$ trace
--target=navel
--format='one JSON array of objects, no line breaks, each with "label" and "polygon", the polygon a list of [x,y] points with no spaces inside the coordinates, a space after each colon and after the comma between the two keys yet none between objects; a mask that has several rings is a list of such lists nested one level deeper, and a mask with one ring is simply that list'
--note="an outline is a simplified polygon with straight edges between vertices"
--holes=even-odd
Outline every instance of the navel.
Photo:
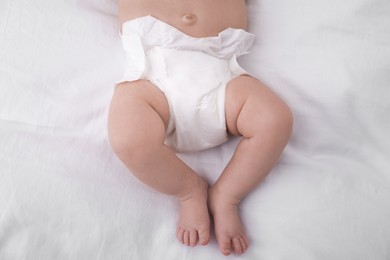
[{"label": "navel", "polygon": [[182,20],[185,24],[190,25],[192,25],[196,23],[197,19],[196,15],[192,14],[185,14],[182,16]]}]

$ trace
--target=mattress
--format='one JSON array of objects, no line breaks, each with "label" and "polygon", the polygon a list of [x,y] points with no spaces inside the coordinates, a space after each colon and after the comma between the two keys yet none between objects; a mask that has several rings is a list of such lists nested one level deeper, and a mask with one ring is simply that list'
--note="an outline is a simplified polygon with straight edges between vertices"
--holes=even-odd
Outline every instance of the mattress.
[{"label": "mattress", "polygon": [[[138,181],[113,153],[107,138],[107,115],[114,84],[122,75],[125,59],[118,32],[120,26],[117,20],[117,0],[63,0],[55,1],[1,0],[0,8],[0,259],[165,259],[169,260],[226,259],[219,251],[214,236],[208,246],[185,247],[176,240],[175,232],[179,206],[174,198],[157,193]],[[242,67],[265,83],[289,105],[294,115],[293,135],[280,160],[264,181],[242,202],[240,210],[250,241],[250,249],[242,256],[231,255],[230,259],[262,260],[297,259],[303,260],[390,259],[390,2],[386,0],[309,1],[305,0],[248,0],[249,30],[257,36],[250,53],[239,60]],[[213,184],[230,158],[239,140],[233,139],[224,145],[201,152],[178,154],[182,159]]]}]

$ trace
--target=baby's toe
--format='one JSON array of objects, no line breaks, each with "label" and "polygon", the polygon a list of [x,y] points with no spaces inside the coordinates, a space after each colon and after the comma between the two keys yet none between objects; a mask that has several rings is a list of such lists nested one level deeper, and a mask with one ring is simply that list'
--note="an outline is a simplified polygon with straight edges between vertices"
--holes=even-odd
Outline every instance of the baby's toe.
[{"label": "baby's toe", "polygon": [[237,254],[241,254],[245,253],[248,248],[248,242],[245,236],[238,236],[240,237],[235,237],[233,240],[233,244],[234,252]]},{"label": "baby's toe", "polygon": [[183,234],[183,244],[187,245],[188,247],[190,244],[190,232],[187,230],[185,230]]},{"label": "baby's toe", "polygon": [[231,240],[229,236],[224,236],[224,237],[219,239],[220,249],[223,255],[224,254],[226,256],[230,255],[232,251],[232,245]]},{"label": "baby's toe", "polygon": [[234,237],[232,240],[233,249],[235,254],[242,254],[244,251],[243,247],[241,243],[241,241],[239,237]]},{"label": "baby's toe", "polygon": [[198,231],[199,239],[199,243],[202,245],[207,245],[209,243],[210,239],[210,230],[207,228],[202,228],[204,229],[199,229]]},{"label": "baby's toe", "polygon": [[179,241],[183,244],[184,242],[184,229],[183,229],[180,227],[178,227],[176,232],[176,236]]},{"label": "baby's toe", "polygon": [[243,253],[244,252],[248,249],[249,244],[248,243],[248,239],[244,236],[245,237],[240,237],[240,242],[243,249]]},{"label": "baby's toe", "polygon": [[192,230],[190,231],[189,232],[189,246],[193,246],[192,247],[196,245],[198,240],[198,232],[196,230]]}]

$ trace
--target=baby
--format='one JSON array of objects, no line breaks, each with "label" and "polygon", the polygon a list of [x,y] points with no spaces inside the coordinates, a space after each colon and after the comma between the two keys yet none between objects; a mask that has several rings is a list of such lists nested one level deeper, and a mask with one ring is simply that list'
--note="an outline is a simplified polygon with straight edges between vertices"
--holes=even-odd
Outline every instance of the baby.
[{"label": "baby", "polygon": [[[109,138],[114,151],[127,167],[139,180],[157,191],[177,197],[180,207],[176,235],[179,241],[187,246],[206,245],[210,239],[210,214],[214,221],[215,236],[220,250],[224,255],[245,253],[249,245],[248,237],[239,215],[239,205],[243,198],[261,182],[277,161],[289,139],[292,128],[292,115],[285,103],[261,82],[249,75],[237,64],[236,57],[247,53],[255,37],[247,31],[246,0],[120,0],[120,11],[119,18],[122,25],[122,43],[127,56],[127,63],[122,83],[118,84],[112,99],[109,116]],[[217,146],[228,140],[229,136],[242,136],[233,156],[216,182],[211,186],[180,159],[175,152],[197,151]]]}]

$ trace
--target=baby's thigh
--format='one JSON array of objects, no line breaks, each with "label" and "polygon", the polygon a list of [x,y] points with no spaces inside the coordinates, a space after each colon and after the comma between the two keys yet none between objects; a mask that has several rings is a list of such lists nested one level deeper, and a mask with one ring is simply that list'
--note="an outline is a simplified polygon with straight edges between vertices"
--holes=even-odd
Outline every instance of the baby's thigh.
[{"label": "baby's thigh", "polygon": [[248,136],[252,135],[263,125],[274,118],[278,118],[280,113],[289,113],[289,109],[279,97],[265,85],[254,77],[248,75],[244,75],[233,79],[228,83],[226,93],[225,104],[226,118],[228,130],[231,134]]},{"label": "baby's thigh", "polygon": [[[163,92],[149,81],[147,80],[139,80],[137,81],[120,83],[116,88],[111,101],[110,112],[110,116],[117,117],[115,116],[127,117],[132,114],[141,115],[145,112],[152,112],[156,113],[164,124],[167,125],[169,117],[169,109],[167,100]],[[139,120],[143,120],[141,116]]]},{"label": "baby's thigh", "polygon": [[164,95],[160,90],[148,81],[136,81],[134,82],[126,82],[118,85],[111,100],[108,122],[109,137],[112,145],[120,150],[127,147],[135,147],[145,145],[141,143],[145,140],[150,142],[161,143],[165,137],[165,130],[168,123],[169,113],[168,104]]}]

